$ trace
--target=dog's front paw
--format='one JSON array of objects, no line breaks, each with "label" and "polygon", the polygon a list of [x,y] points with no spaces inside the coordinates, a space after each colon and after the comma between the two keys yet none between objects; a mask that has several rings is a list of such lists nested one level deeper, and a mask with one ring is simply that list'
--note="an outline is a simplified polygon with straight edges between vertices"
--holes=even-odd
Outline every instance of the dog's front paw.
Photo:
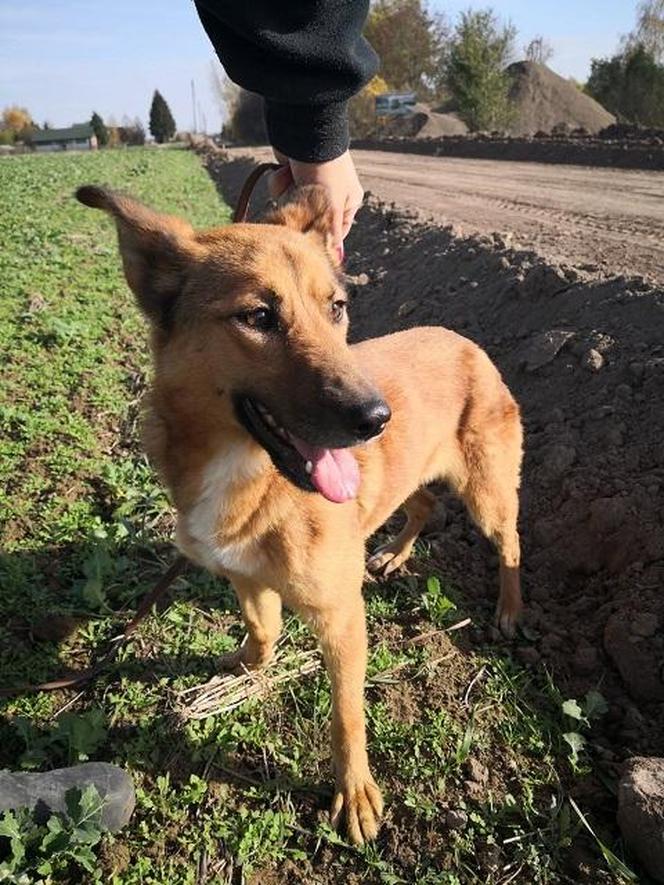
[{"label": "dog's front paw", "polygon": [[345,818],[347,834],[350,841],[358,846],[375,838],[378,832],[379,822],[383,809],[383,802],[380,790],[369,772],[360,776],[346,775],[337,788],[330,812],[332,825],[338,829],[341,823],[342,817]]},{"label": "dog's front paw", "polygon": [[267,666],[272,659],[273,654],[272,650],[261,647],[255,647],[248,641],[243,645],[234,651],[224,654],[218,661],[219,667],[222,671],[240,673],[249,670],[258,670]]},{"label": "dog's front paw", "polygon": [[385,577],[395,571],[406,562],[410,555],[413,545],[401,546],[393,542],[391,542],[379,548],[367,561],[366,566],[369,572],[373,574],[379,574]]}]

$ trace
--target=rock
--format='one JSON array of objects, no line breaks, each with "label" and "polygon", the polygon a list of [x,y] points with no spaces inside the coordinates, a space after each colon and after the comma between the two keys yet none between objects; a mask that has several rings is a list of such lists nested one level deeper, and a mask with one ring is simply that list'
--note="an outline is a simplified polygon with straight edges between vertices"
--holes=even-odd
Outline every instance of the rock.
[{"label": "rock", "polygon": [[466,764],[466,769],[469,779],[474,782],[483,785],[488,782],[489,774],[488,768],[476,759],[471,757],[468,760]]},{"label": "rock", "polygon": [[368,285],[370,281],[368,274],[363,272],[355,276],[348,274],[346,276],[346,281],[350,284],[356,286],[362,287]]},{"label": "rock", "polygon": [[535,336],[530,342],[522,357],[522,364],[527,372],[532,372],[551,362],[562,349],[574,336],[573,332],[562,330],[552,330]]},{"label": "rock", "polygon": [[581,362],[582,366],[592,372],[598,372],[603,368],[605,360],[601,353],[597,349],[592,348],[583,355]]},{"label": "rock", "polygon": [[664,701],[664,685],[660,678],[656,655],[646,642],[635,643],[631,637],[628,626],[622,613],[617,612],[608,619],[604,632],[604,648],[619,672],[632,698],[640,702]]},{"label": "rock", "polygon": [[466,812],[460,809],[450,809],[446,812],[445,819],[445,823],[450,830],[464,829],[468,821],[468,816]]},{"label": "rock", "polygon": [[412,299],[402,303],[399,307],[396,314],[400,317],[405,317],[413,313],[417,306],[418,302]]},{"label": "rock", "polygon": [[654,636],[659,628],[659,619],[657,615],[652,613],[644,612],[636,615],[631,622],[630,628],[633,635],[646,638]]},{"label": "rock", "polygon": [[658,758],[634,757],[626,763],[618,789],[618,823],[626,843],[638,858],[650,875],[658,882],[664,883],[664,759]]},{"label": "rock", "polygon": [[111,764],[100,762],[92,762],[42,773],[32,773],[0,771],[0,812],[22,808],[34,809],[39,819],[47,819],[51,812],[66,812],[65,795],[72,788],[83,788],[90,784],[94,785],[104,802],[102,813],[102,827],[109,832],[117,832],[128,822],[135,807],[135,793],[132,779],[127,772]]}]

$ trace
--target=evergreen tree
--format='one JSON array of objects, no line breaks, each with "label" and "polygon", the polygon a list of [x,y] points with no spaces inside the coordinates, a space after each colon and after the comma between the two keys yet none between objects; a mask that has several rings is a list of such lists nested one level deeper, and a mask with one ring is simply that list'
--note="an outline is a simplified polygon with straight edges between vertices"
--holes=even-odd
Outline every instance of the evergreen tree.
[{"label": "evergreen tree", "polygon": [[90,122],[90,124],[97,138],[98,145],[102,147],[107,145],[109,140],[109,133],[107,127],[106,127],[102,118],[97,112],[93,112]]},{"label": "evergreen tree", "polygon": [[167,103],[158,90],[155,90],[150,110],[149,119],[149,128],[151,133],[157,142],[161,144],[171,139],[174,135],[176,131],[176,124],[169,107]]}]

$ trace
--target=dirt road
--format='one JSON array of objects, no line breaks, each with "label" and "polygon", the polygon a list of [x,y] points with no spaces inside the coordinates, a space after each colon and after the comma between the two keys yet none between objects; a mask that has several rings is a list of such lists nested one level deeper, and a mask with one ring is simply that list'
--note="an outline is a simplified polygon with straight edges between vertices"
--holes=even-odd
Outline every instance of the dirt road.
[{"label": "dirt road", "polygon": [[[355,158],[364,186],[381,199],[404,208],[416,209],[439,222],[453,224],[464,232],[499,233],[511,236],[513,247],[533,249],[545,257],[578,266],[589,265],[606,274],[643,275],[664,282],[664,172],[640,171],[422,156],[374,151],[356,151]],[[265,159],[269,154],[266,148],[251,151]],[[247,148],[231,153],[248,154]]]}]

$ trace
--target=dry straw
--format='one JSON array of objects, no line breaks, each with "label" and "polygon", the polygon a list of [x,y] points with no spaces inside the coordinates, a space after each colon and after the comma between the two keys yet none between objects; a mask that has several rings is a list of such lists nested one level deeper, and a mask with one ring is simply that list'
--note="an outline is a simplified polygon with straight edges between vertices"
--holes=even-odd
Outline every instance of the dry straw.
[{"label": "dry straw", "polygon": [[319,652],[314,649],[305,651],[278,651],[270,665],[265,669],[258,671],[250,671],[243,667],[239,674],[230,673],[214,677],[207,682],[186,689],[178,693],[179,712],[186,719],[200,720],[213,715],[232,711],[251,698],[263,697],[273,691],[275,687],[294,680],[317,671],[321,665]]}]

